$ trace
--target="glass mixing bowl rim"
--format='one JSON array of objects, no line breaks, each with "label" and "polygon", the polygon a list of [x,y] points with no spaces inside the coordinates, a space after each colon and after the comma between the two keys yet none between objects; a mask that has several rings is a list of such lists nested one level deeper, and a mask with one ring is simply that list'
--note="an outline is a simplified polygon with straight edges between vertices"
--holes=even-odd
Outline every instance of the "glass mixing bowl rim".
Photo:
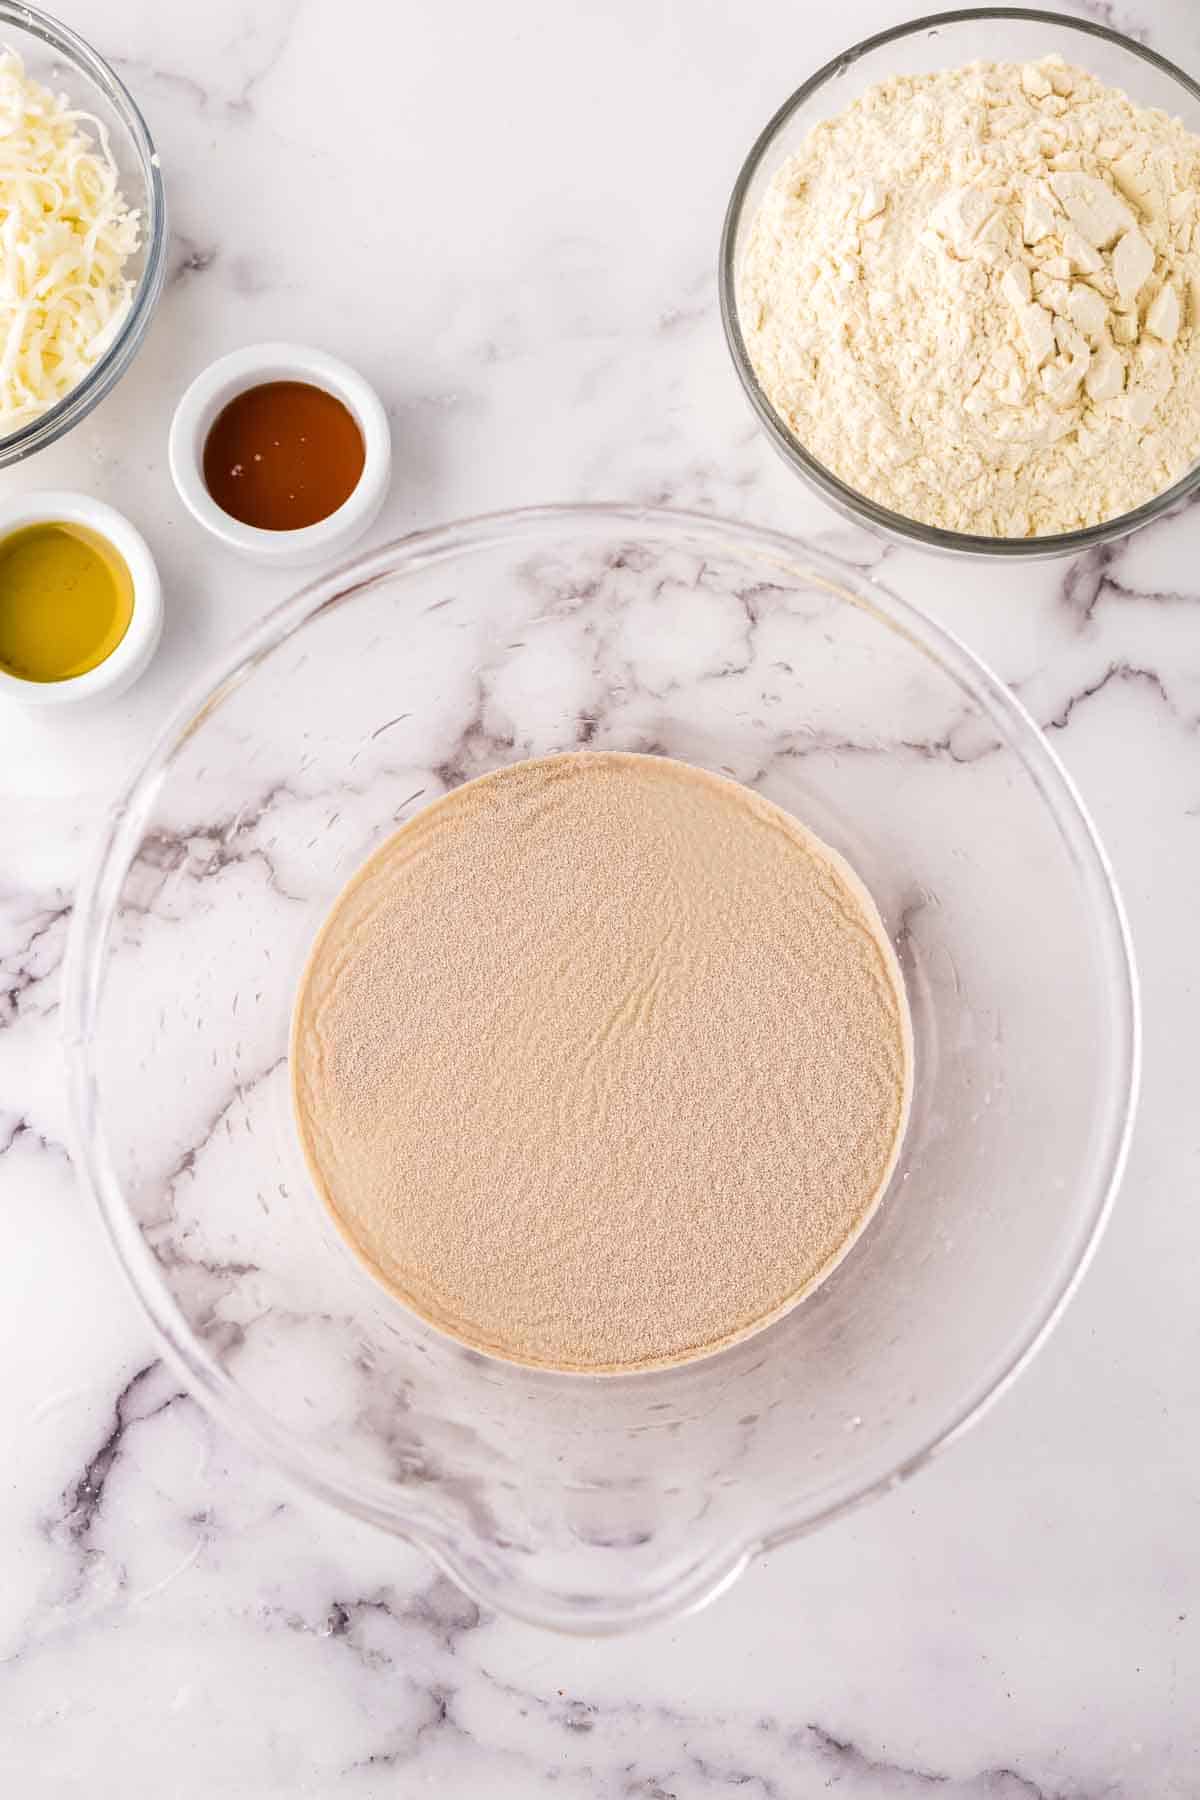
[{"label": "glass mixing bowl rim", "polygon": [[[94,409],[126,371],[141,346],[165,282],[167,235],[166,199],[157,150],[147,124],[131,93],[112,67],[84,38],[52,15],[11,0],[0,0],[0,43],[5,27],[12,26],[36,37],[86,75],[118,114],[134,145],[145,188],[142,227],[145,237],[145,262],[133,295],[129,313],[112,343],[78,383],[45,412],[0,439],[0,467],[10,466],[57,441]],[[80,110],[87,112],[86,97],[72,98]]]},{"label": "glass mixing bowl rim", "polygon": [[[594,1634],[631,1628],[699,1606],[730,1582],[755,1553],[799,1535],[902,1483],[972,1425],[1029,1363],[1061,1315],[1087,1267],[1108,1217],[1127,1157],[1140,1074],[1140,1009],[1135,962],[1124,908],[1106,853],[1070,776],[1026,709],[959,638],[862,572],[779,531],[682,510],[603,503],[536,507],[491,513],[413,533],[343,562],[277,606],[242,634],[191,686],[107,810],[74,907],[65,961],[62,1035],[68,1075],[72,1156],[120,1265],[170,1362],[221,1425],[306,1493],[418,1544],[477,1601],[542,1626]],[[680,548],[745,549],[794,575],[802,572],[871,614],[930,657],[980,708],[1019,758],[1052,815],[1081,879],[1088,883],[1112,1014],[1110,1095],[1090,1193],[1071,1227],[1056,1278],[1027,1310],[1002,1351],[948,1416],[901,1457],[881,1457],[878,1468],[825,1490],[798,1516],[783,1517],[707,1551],[687,1570],[611,1603],[516,1605],[486,1574],[485,1545],[464,1546],[434,1507],[371,1475],[333,1479],[313,1454],[245,1393],[198,1341],[169,1292],[120,1190],[98,1115],[96,1080],[89,1062],[92,1027],[103,986],[109,931],[128,868],[171,759],[214,708],[308,620],[395,575],[516,542],[573,531],[601,538],[624,528],[663,536]],[[654,1373],[620,1378],[651,1382]]]},{"label": "glass mixing bowl rim", "polygon": [[779,106],[751,145],[735,181],[723,222],[718,259],[719,303],[727,348],[744,392],[770,442],[789,467],[844,516],[893,538],[939,552],[977,557],[1041,560],[1077,553],[1127,535],[1158,518],[1192,494],[1200,484],[1200,459],[1177,481],[1152,499],[1114,518],[1079,530],[1032,537],[1008,538],[960,532],[933,526],[886,508],[849,485],[808,451],[775,409],[758,380],[741,329],[737,301],[736,247],[751,184],[791,115],[864,56],[891,43],[960,24],[1013,21],[1037,23],[1110,43],[1170,77],[1199,103],[1200,84],[1162,54],[1101,23],[1026,7],[977,7],[925,15],[866,37],[823,65]]}]

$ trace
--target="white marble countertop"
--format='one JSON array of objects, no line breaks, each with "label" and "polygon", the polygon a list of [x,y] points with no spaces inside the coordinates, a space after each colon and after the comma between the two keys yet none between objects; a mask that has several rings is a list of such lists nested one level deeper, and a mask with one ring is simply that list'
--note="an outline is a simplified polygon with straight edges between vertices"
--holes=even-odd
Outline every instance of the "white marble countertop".
[{"label": "white marble countertop", "polygon": [[[712,0],[448,7],[223,0],[192,8],[71,0],[68,19],[116,61],[157,133],[174,218],[169,287],[146,349],[116,393],[66,442],[3,477],[6,488],[81,487],[124,507],[153,543],[166,581],[168,625],[158,662],[126,700],[85,718],[7,714],[0,723],[5,838],[0,903],[0,1368],[0,1790],[43,1800],[82,1793],[177,1800],[370,1799],[433,1792],[498,1800],[686,1800],[728,1791],[783,1800],[835,1791],[849,1800],[1162,1800],[1200,1794],[1200,1347],[1194,916],[1200,865],[1200,599],[1194,511],[1084,560],[1009,573],[928,559],[855,533],[795,485],[753,426],[725,356],[712,273],[720,215],[742,153],[778,100],[828,54],[905,13],[895,0],[848,0],[840,9],[766,0],[745,18]],[[415,1551],[307,1505],[218,1433],[162,1366],[71,1173],[56,1032],[57,983],[75,878],[101,807],[186,680],[293,583],[215,549],[176,503],[164,460],[167,422],[182,385],[211,357],[245,342],[283,335],[353,359],[387,399],[396,443],[396,486],[372,540],[482,509],[549,500],[639,498],[729,513],[785,527],[852,558],[954,626],[1017,688],[1076,776],[1115,861],[1140,954],[1147,1024],[1145,1093],[1131,1164],[1112,1226],[1066,1320],[1016,1390],[959,1446],[908,1488],[758,1565],[704,1614],[627,1639],[572,1642],[480,1613]],[[1126,28],[1200,71],[1196,0],[1082,0],[1069,8]]]}]

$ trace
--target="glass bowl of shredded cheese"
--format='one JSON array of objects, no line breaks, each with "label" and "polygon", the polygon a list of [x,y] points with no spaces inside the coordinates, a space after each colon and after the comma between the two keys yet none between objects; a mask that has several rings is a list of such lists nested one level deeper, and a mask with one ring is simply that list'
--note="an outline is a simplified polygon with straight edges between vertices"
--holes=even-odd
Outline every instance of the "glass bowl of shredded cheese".
[{"label": "glass bowl of shredded cheese", "polygon": [[57,440],[99,403],[126,370],[142,341],[161,291],[165,261],[166,220],[162,180],[154,145],[138,107],[111,68],[74,31],[34,9],[0,0],[0,467],[13,463]]},{"label": "glass bowl of shredded cheese", "polygon": [[1128,533],[1187,499],[1200,483],[1200,85],[1158,54],[1091,20],[1023,9],[987,8],[920,18],[861,42],[817,72],[783,103],[753,144],[733,188],[721,243],[719,283],[725,333],[736,372],[768,438],[790,468],[837,510],[885,535],[956,554],[1030,559],[1072,554]]}]

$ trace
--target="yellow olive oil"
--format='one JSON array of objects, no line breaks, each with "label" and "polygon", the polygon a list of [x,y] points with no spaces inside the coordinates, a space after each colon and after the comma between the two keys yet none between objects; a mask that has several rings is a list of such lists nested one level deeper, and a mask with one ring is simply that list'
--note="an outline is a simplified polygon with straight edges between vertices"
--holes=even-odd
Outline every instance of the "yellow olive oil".
[{"label": "yellow olive oil", "polygon": [[22,528],[0,540],[0,666],[11,675],[34,682],[56,682],[76,677],[98,666],[116,649],[129,627],[134,603],[133,582],[125,562],[106,539],[86,527],[68,522],[45,521]]}]

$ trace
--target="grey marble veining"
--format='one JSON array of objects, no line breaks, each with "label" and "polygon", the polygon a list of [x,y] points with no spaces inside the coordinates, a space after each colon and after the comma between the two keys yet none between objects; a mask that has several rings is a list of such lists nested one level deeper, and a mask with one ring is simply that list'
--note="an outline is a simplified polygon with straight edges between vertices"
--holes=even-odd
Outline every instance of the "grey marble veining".
[{"label": "grey marble veining", "polygon": [[[967,570],[858,533],[794,486],[749,422],[721,342],[712,271],[720,214],[742,152],[783,93],[842,45],[903,16],[889,0],[856,0],[838,13],[768,1],[745,33],[721,6],[411,9],[219,0],[195,10],[79,0],[66,16],[117,60],[158,136],[173,212],[172,281],[145,352],[109,401],[65,443],[5,475],[9,490],[81,486],[125,508],[151,539],[166,579],[169,619],[159,660],[127,699],[88,716],[2,719],[5,851],[0,868],[0,1194],[9,1251],[0,1262],[0,1788],[46,1800],[78,1794],[383,1800],[435,1791],[500,1800],[683,1800],[719,1794],[859,1800],[1188,1800],[1200,1791],[1200,1569],[1195,1548],[1200,1439],[1194,910],[1200,867],[1200,593],[1194,508],[1076,563]],[[911,1487],[765,1560],[703,1615],[614,1642],[568,1642],[481,1612],[416,1552],[303,1502],[221,1433],[168,1372],[123,1287],[71,1172],[56,1013],[70,902],[101,808],[187,681],[294,582],[245,567],[202,539],[175,501],[165,466],[165,428],[182,385],[211,355],[268,335],[314,341],[357,362],[385,395],[395,432],[396,482],[375,540],[459,514],[554,499],[628,498],[696,506],[787,528],[865,569],[954,628],[1012,684],[1076,777],[1116,863],[1139,950],[1146,1004],[1147,1074],[1135,1151],[1111,1230],[1064,1324],[1009,1398]],[[1200,14],[1190,0],[1069,5],[1200,69]],[[224,843],[165,836],[147,886],[182,868],[197,886],[243,856],[288,892],[253,815]],[[469,725],[442,770],[470,772]],[[264,787],[261,817],[289,797]]]}]

